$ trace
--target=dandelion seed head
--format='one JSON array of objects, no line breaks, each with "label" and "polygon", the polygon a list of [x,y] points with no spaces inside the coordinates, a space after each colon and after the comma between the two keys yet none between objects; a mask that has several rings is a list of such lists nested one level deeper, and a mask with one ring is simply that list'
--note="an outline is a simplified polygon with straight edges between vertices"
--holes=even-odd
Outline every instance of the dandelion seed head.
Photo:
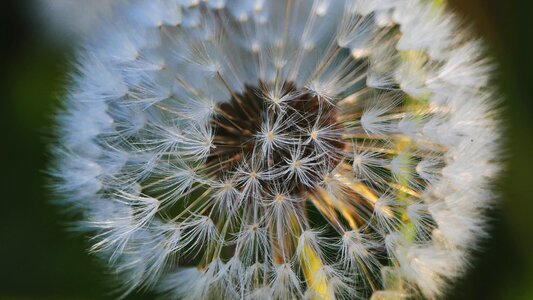
[{"label": "dandelion seed head", "polygon": [[57,188],[66,206],[82,214],[78,229],[93,234],[91,250],[106,258],[122,280],[125,294],[137,289],[155,290],[171,299],[295,299],[346,299],[426,296],[431,299],[442,294],[446,286],[464,270],[469,253],[484,234],[484,211],[491,203],[490,183],[498,173],[499,133],[493,90],[488,86],[492,67],[481,54],[481,42],[470,39],[444,5],[428,0],[174,1],[125,0],[112,6],[98,31],[86,39],[64,108],[58,115],[58,145],[55,151]]}]

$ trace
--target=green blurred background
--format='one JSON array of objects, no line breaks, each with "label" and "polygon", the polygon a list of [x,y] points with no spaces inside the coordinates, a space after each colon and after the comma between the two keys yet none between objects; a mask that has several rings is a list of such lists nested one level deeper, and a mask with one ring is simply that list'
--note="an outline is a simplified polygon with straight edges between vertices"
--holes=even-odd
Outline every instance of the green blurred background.
[{"label": "green blurred background", "polygon": [[[46,147],[51,131],[51,116],[64,88],[71,61],[69,47],[65,44],[51,42],[43,25],[35,20],[35,8],[30,7],[28,0],[0,0],[0,233],[0,299],[114,299],[108,288],[105,269],[85,252],[86,245],[83,238],[70,235],[65,231],[66,218],[51,204],[51,197],[45,186],[46,178],[44,171],[50,159]],[[533,299],[533,96],[533,10],[529,1],[511,0],[450,0],[457,11],[474,22],[476,29],[485,37],[500,66],[497,81],[505,101],[505,133],[508,151],[508,167],[498,184],[501,195],[501,203],[491,214],[491,238],[483,242],[483,251],[477,254],[468,275],[457,283],[446,299]],[[152,295],[135,294],[126,299],[153,299]]]}]

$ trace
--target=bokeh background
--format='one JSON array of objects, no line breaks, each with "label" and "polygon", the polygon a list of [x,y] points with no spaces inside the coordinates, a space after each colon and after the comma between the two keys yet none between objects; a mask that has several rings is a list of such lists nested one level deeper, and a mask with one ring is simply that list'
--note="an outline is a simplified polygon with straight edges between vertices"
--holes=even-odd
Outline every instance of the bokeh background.
[{"label": "bokeh background", "polygon": [[[64,91],[71,65],[72,49],[66,39],[51,35],[46,29],[47,19],[35,17],[41,13],[29,0],[0,0],[0,299],[114,299],[108,288],[109,277],[104,276],[105,268],[85,252],[86,243],[83,238],[68,234],[65,229],[66,218],[52,204],[52,197],[46,187],[46,167],[50,160],[47,147],[51,134],[52,113]],[[450,0],[454,8],[472,22],[481,35],[485,36],[492,53],[500,67],[496,80],[504,100],[504,119],[508,166],[497,186],[501,199],[499,206],[491,212],[491,238],[486,240],[472,262],[472,266],[466,277],[459,281],[445,299],[533,299],[533,69],[533,10],[529,0]],[[153,295],[135,293],[126,299],[153,299]]]}]

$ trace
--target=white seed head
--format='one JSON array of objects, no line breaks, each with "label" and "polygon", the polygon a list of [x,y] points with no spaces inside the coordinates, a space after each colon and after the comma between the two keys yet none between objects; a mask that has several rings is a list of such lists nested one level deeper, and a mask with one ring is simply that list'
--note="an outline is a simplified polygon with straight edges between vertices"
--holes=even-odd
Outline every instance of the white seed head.
[{"label": "white seed head", "polygon": [[470,251],[484,232],[484,210],[491,205],[490,184],[499,171],[499,142],[498,117],[492,90],[488,86],[492,67],[482,55],[480,43],[460,28],[440,0],[300,0],[296,1],[230,0],[226,1],[124,0],[111,5],[97,30],[88,38],[78,56],[78,68],[58,120],[55,175],[63,203],[83,216],[77,228],[93,235],[91,250],[104,257],[119,275],[127,293],[139,288],[157,291],[170,299],[334,299],[436,297],[464,270]]}]

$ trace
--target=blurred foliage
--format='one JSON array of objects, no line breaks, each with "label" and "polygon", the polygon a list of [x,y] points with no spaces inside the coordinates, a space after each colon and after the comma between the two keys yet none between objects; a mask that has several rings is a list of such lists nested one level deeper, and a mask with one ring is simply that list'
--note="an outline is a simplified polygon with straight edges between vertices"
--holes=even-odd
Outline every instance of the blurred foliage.
[{"label": "blurred foliage", "polygon": [[[64,225],[70,221],[53,206],[51,196],[47,189],[45,171],[50,159],[46,146],[51,138],[52,114],[65,87],[71,54],[68,47],[48,42],[42,24],[37,23],[28,1],[4,0],[0,2],[0,173],[2,177],[0,181],[0,299],[114,299],[107,286],[109,280],[102,265],[85,253],[86,244],[83,238],[66,233]],[[508,168],[498,183],[502,201],[491,213],[491,237],[486,240],[477,254],[466,277],[456,284],[447,299],[533,299],[533,152],[533,93],[532,87],[533,53],[533,14],[528,0],[450,0],[458,11],[474,21],[476,29],[487,38],[491,50],[500,66],[496,83],[500,88],[503,101],[508,153]],[[136,294],[126,299],[153,299],[150,295]]]}]

